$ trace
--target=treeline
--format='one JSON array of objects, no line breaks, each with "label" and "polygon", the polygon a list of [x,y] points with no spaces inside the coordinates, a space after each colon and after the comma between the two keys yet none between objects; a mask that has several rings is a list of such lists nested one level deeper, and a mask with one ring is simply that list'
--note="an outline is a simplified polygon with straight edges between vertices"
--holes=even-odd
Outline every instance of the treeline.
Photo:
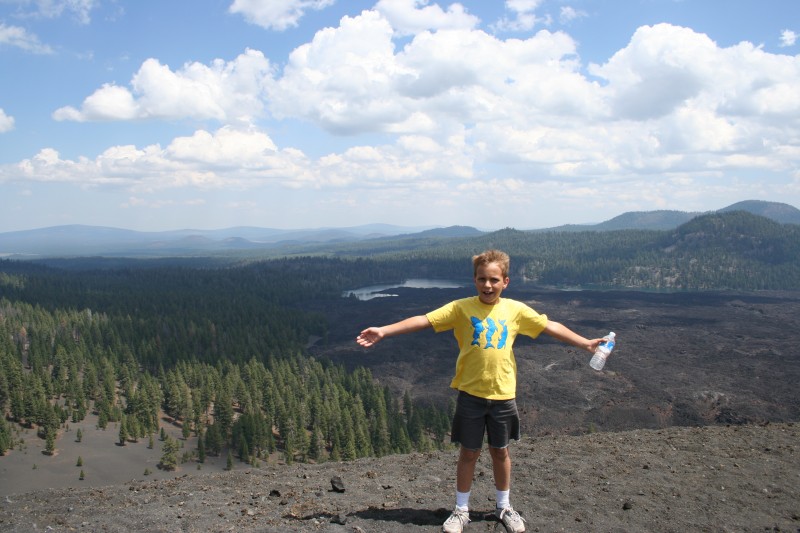
[{"label": "treeline", "polygon": [[[324,338],[328,327],[324,315],[305,312],[301,305],[308,300],[341,298],[341,289],[355,280],[343,267],[326,277],[337,261],[304,258],[213,269],[195,269],[184,267],[121,268],[66,271],[27,263],[0,261],[0,411],[15,423],[35,427],[52,452],[59,427],[95,412],[101,428],[113,422],[119,426],[121,444],[159,433],[161,410],[182,427],[185,436],[200,435],[197,458],[229,448],[244,461],[254,462],[278,451],[289,461],[345,459],[443,447],[450,420],[446,408],[413,404],[410,396],[401,400],[362,368],[349,373],[329,363],[304,357],[303,350],[311,338]],[[11,425],[2,416],[0,423],[0,454],[13,447]],[[376,266],[374,276],[385,276],[381,266]]]}]

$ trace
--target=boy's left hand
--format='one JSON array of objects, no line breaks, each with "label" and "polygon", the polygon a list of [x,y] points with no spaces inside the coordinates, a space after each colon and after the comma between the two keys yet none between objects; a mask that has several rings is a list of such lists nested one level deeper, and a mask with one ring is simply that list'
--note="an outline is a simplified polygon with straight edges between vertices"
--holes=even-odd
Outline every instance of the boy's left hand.
[{"label": "boy's left hand", "polygon": [[595,338],[597,339],[592,339],[589,341],[589,345],[587,346],[587,350],[593,353],[595,352],[600,343],[601,343],[607,340],[606,338]]}]

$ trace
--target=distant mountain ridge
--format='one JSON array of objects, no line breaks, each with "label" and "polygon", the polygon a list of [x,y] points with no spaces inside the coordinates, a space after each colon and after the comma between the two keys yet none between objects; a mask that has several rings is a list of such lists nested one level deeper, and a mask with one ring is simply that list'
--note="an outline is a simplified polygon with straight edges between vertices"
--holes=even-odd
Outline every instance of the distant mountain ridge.
[{"label": "distant mountain ridge", "polygon": [[223,252],[227,250],[255,250],[300,244],[345,242],[425,231],[434,229],[427,226],[413,228],[382,224],[371,224],[342,228],[285,229],[250,227],[236,227],[214,230],[200,230],[190,229],[155,232],[148,232],[108,227],[80,225],[67,225],[20,231],[0,233],[0,256],[76,256],[86,255],[159,256],[175,254],[194,254]]},{"label": "distant mountain ridge", "polygon": [[771,219],[782,224],[800,224],[800,210],[790,205],[784,203],[753,200],[749,200],[736,203],[719,210],[720,212],[737,211],[745,211]]},{"label": "distant mountain ridge", "polygon": [[[190,229],[155,232],[145,232],[118,228],[80,225],[68,225],[29,230],[0,233],[0,257],[27,258],[69,256],[161,257],[180,255],[193,256],[231,252],[254,252],[287,249],[298,246],[337,244],[380,239],[438,239],[476,237],[489,233],[467,226],[433,227],[405,227],[386,224],[371,224],[340,228],[279,229],[241,226],[214,230],[198,230]],[[540,232],[612,231],[631,229],[654,230],[668,230],[676,228],[705,213],[670,210],[658,210],[642,212],[627,212],[601,223],[590,225],[567,225],[529,231]],[[716,212],[744,211],[770,219],[781,224],[800,224],[800,209],[784,203],[750,200],[733,204]]]},{"label": "distant mountain ridge", "polygon": [[643,212],[626,212],[607,221],[591,225],[579,225],[573,224],[538,230],[543,232],[560,231],[609,231],[631,229],[665,230],[672,229],[702,214],[701,212],[687,212],[672,210],[658,210]]},{"label": "distant mountain ridge", "polygon": [[716,212],[744,211],[757,215],[765,217],[782,224],[800,224],[800,210],[788,204],[783,203],[754,200],[749,200],[736,203],[716,211],[706,212],[687,212],[675,210],[660,210],[640,212],[626,212],[607,221],[591,225],[566,225],[543,229],[536,231],[608,231],[628,229],[664,230],[673,229],[701,215]]}]

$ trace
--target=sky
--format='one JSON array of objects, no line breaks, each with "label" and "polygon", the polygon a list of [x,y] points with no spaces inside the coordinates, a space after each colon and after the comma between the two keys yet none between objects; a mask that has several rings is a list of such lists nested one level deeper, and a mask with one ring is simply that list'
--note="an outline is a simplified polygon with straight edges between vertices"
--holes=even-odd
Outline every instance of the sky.
[{"label": "sky", "polygon": [[800,204],[800,2],[794,0],[255,0],[0,0],[0,233],[77,223],[149,231],[251,226],[288,229],[357,226],[376,222],[410,227],[466,225],[485,230],[505,228],[530,229],[604,221],[626,212],[659,210],[710,211],[748,199]]}]

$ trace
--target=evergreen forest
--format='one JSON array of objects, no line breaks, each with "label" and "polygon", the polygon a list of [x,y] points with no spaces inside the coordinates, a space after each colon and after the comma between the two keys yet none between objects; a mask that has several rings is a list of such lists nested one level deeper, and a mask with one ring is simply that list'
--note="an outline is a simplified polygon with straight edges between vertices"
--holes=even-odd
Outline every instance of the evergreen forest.
[{"label": "evergreen forest", "polygon": [[303,355],[308,341],[326,338],[326,317],[301,310],[305,301],[341,299],[339,287],[356,277],[338,261],[316,258],[295,258],[220,268],[203,268],[146,262],[125,268],[60,269],[22,262],[0,261],[0,409],[8,416],[0,418],[0,455],[14,446],[12,423],[35,428],[50,452],[56,448],[58,432],[65,424],[82,420],[90,410],[97,414],[101,429],[114,422],[119,428],[121,445],[159,434],[162,414],[182,428],[184,437],[199,435],[195,459],[230,451],[240,460],[253,464],[278,452],[287,462],[343,460],[444,447],[451,406],[415,405],[408,393],[401,397],[376,381],[366,368],[350,371]]}]

